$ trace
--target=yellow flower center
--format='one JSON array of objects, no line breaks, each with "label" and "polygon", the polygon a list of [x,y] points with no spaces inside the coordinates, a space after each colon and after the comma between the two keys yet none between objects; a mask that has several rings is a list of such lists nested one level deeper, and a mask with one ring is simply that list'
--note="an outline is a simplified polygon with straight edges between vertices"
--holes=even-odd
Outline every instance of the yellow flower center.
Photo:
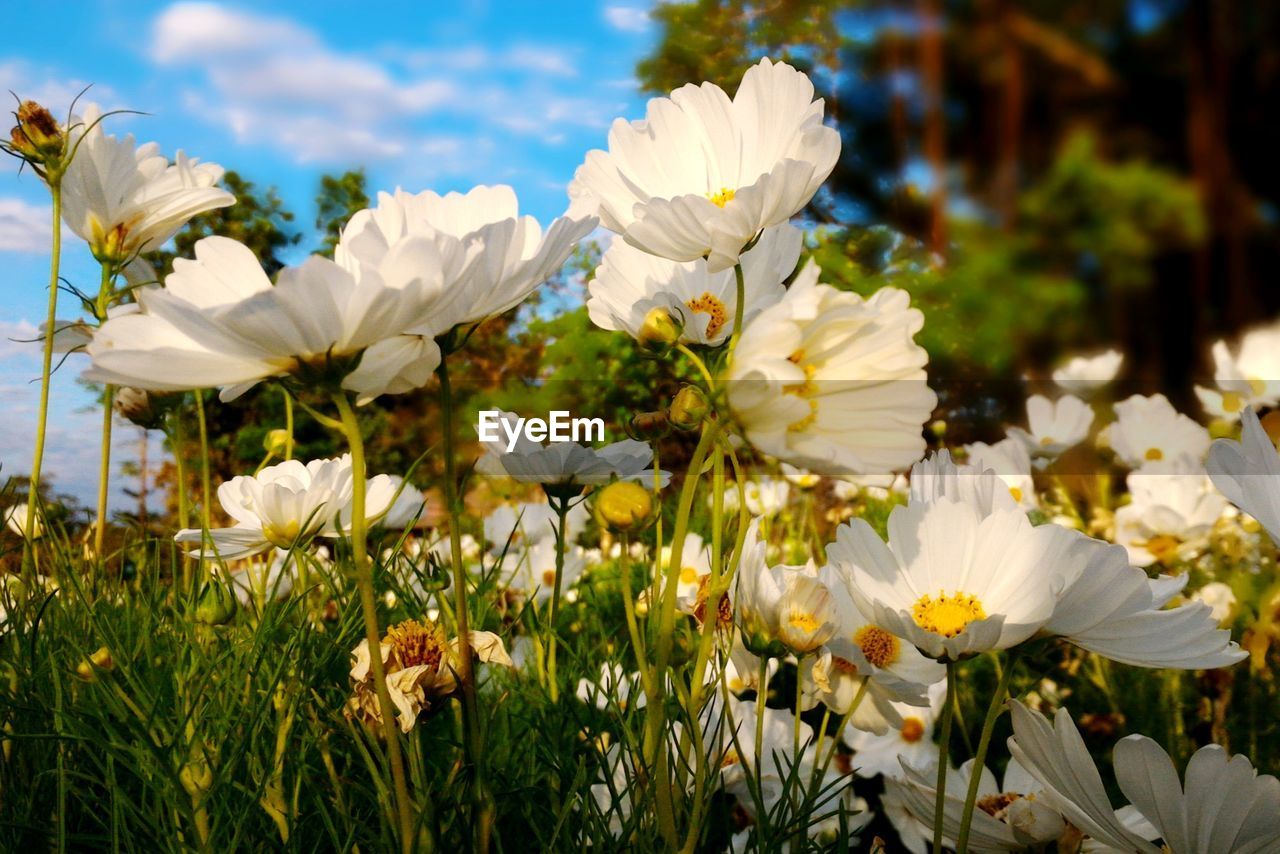
[{"label": "yellow flower center", "polygon": [[701,296],[687,301],[686,306],[694,313],[701,313],[709,315],[709,319],[706,330],[707,338],[714,338],[724,326],[728,319],[728,313],[726,307],[722,301],[709,292],[704,292]]},{"label": "yellow flower center", "polygon": [[1149,447],[1143,457],[1148,461],[1161,461],[1164,457],[1163,451],[1157,447]]},{"label": "yellow flower center", "polygon": [[1151,538],[1145,544],[1145,549],[1159,561],[1163,563],[1175,557],[1181,544],[1178,538],[1164,533]]},{"label": "yellow flower center", "polygon": [[1015,501],[1019,503],[1023,500],[1023,491],[1018,487],[1012,486],[1009,487],[1010,493]]},{"label": "yellow flower center", "polygon": [[897,660],[899,652],[899,639],[887,631],[876,626],[868,626],[860,628],[853,639],[869,662],[877,667],[883,668]]},{"label": "yellow flower center", "polygon": [[1267,388],[1267,384],[1264,380],[1256,378],[1250,378],[1248,381],[1251,391],[1255,397],[1263,395]]},{"label": "yellow flower center", "polygon": [[794,432],[803,431],[812,425],[816,420],[818,412],[818,402],[813,398],[817,390],[813,378],[816,374],[818,369],[816,365],[804,362],[805,354],[804,350],[800,349],[789,355],[788,360],[802,368],[805,378],[802,382],[783,387],[783,393],[792,394],[807,400],[810,410],[807,415],[788,425],[788,430]]},{"label": "yellow flower center", "polygon": [[1224,412],[1229,413],[1235,413],[1240,411],[1243,406],[1243,401],[1242,397],[1239,393],[1232,391],[1227,391],[1222,394],[1222,407]]},{"label": "yellow flower center", "polygon": [[916,743],[922,739],[925,731],[924,723],[920,718],[914,717],[908,717],[904,719],[903,725],[900,731],[901,738],[908,743]]},{"label": "yellow flower center", "polygon": [[858,667],[856,664],[838,656],[833,656],[831,664],[835,671],[849,675],[858,675]]},{"label": "yellow flower center", "polygon": [[390,660],[388,670],[394,671],[420,665],[437,668],[444,657],[447,646],[444,630],[433,624],[410,619],[388,628],[384,641],[391,644]]},{"label": "yellow flower center", "polygon": [[543,572],[542,577],[544,585],[549,587],[554,586],[556,574],[554,569],[550,569]]},{"label": "yellow flower center", "polygon": [[813,613],[801,610],[792,610],[788,616],[788,621],[790,625],[806,633],[814,633],[822,624]]},{"label": "yellow flower center", "polygon": [[1056,443],[1055,439],[1049,436],[1041,437],[1040,444],[1043,447],[1048,447]]},{"label": "yellow flower center", "polygon": [[707,194],[707,198],[718,207],[723,208],[735,197],[735,190],[727,187],[722,187],[719,191],[713,194]]},{"label": "yellow flower center", "polygon": [[279,548],[290,549],[297,541],[301,528],[298,520],[294,519],[282,524],[267,523],[263,525],[263,535],[271,544]]},{"label": "yellow flower center", "polygon": [[681,569],[679,579],[682,584],[692,584],[696,582],[698,578],[697,570],[693,567],[686,566]]},{"label": "yellow flower center", "polygon": [[926,594],[920,598],[914,606],[912,612],[914,620],[922,629],[950,638],[959,635],[970,622],[985,619],[986,615],[981,603],[975,596],[959,593],[948,595],[940,593],[936,599]]}]

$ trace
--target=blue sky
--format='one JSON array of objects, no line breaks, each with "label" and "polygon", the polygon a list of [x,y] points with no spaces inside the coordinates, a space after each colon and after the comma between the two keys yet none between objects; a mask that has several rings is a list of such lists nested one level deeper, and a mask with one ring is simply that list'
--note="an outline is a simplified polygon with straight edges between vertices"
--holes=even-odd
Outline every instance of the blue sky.
[{"label": "blue sky", "polygon": [[[633,67],[657,39],[644,0],[542,3],[500,2],[420,3],[183,2],[155,3],[101,0],[73,5],[29,4],[10,20],[0,56],[0,86],[63,113],[74,94],[92,82],[88,98],[107,108],[133,108],[149,115],[114,117],[107,131],[158,142],[170,156],[177,149],[235,170],[259,185],[274,185],[305,229],[314,221],[313,198],[320,174],[363,165],[374,189],[465,189],[479,183],[511,183],[524,209],[545,223],[567,207],[565,188],[586,149],[602,147],[612,118],[643,115]],[[5,272],[0,318],[0,462],[5,473],[28,471],[38,383],[37,346],[26,342],[45,313],[49,231],[46,189],[6,157],[0,167],[0,264]],[[56,487],[87,499],[93,494],[98,416],[87,410],[90,398],[75,384],[79,366],[69,362],[56,377],[47,463]],[[63,274],[76,284],[96,283],[96,266],[73,238],[64,253]],[[121,429],[120,459],[133,454],[138,433]]]}]

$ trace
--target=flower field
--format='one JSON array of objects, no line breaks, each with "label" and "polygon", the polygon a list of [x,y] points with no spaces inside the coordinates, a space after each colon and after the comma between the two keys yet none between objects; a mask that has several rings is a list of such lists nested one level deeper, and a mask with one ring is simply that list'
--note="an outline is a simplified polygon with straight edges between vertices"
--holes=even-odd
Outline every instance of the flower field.
[{"label": "flower field", "polygon": [[[1128,369],[1137,356],[1114,346],[1060,354],[1048,370],[990,387],[938,368],[935,316],[921,301],[950,272],[942,256],[909,265],[887,247],[873,287],[852,287],[813,216],[853,141],[833,127],[811,75],[781,56],[758,59],[730,84],[687,82],[610,127],[606,147],[584,153],[560,217],[540,225],[506,185],[382,191],[341,216],[330,248],[276,268],[242,231],[205,228],[240,202],[222,166],[116,133],[120,114],[89,103],[19,103],[5,148],[49,193],[48,314],[35,342],[43,365],[32,461],[5,458],[5,531],[0,542],[0,849],[167,851],[978,851],[1268,852],[1280,850],[1279,597],[1275,544],[1280,542],[1280,326],[1256,323],[1212,346],[1213,377],[1193,383],[1198,409]],[[91,382],[103,414],[96,508],[82,512],[52,494],[44,464],[51,387]],[[169,466],[163,510],[111,511],[112,431],[138,428],[162,439]],[[101,274],[90,286],[61,277],[62,240],[86,244]],[[567,265],[579,267],[582,300],[567,307],[557,286]],[[528,336],[574,371],[524,364]],[[574,313],[583,325],[545,334],[545,317]],[[227,470],[250,426],[252,463]],[[387,441],[399,418],[414,439]]]}]

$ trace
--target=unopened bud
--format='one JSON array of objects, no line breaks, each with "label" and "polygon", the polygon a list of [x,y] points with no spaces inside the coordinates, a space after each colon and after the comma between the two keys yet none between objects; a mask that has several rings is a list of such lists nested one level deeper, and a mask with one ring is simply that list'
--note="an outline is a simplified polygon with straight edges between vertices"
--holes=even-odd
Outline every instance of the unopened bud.
[{"label": "unopened bud", "polygon": [[932,435],[937,439],[941,440],[945,438],[947,430],[947,422],[942,419],[937,419],[930,424],[929,429]]},{"label": "unopened bud", "polygon": [[682,430],[690,430],[697,429],[706,417],[710,410],[710,405],[704,393],[697,386],[685,385],[676,394],[669,409],[669,418],[672,425]]},{"label": "unopened bud", "polygon": [[275,456],[284,456],[290,442],[290,432],[284,429],[278,428],[269,431],[265,437],[263,443],[263,448],[266,452]]},{"label": "unopened bud", "polygon": [[63,131],[56,120],[48,110],[36,102],[28,100],[21,103],[17,112],[17,125],[11,129],[10,147],[17,153],[34,163],[42,164],[52,161],[57,161],[62,155],[65,139]]},{"label": "unopened bud", "polygon": [[163,423],[164,413],[161,407],[155,405],[152,395],[144,390],[126,386],[117,389],[113,401],[113,407],[119,415],[132,423],[145,429],[158,429]]},{"label": "unopened bud", "polygon": [[664,353],[678,342],[682,333],[682,328],[666,307],[655,307],[647,312],[636,337],[642,350],[652,354],[659,355]]},{"label": "unopened bud", "polygon": [[668,416],[665,411],[638,412],[631,417],[626,425],[626,431],[629,438],[648,443],[665,437],[670,432],[670,424]]},{"label": "unopened bud", "polygon": [[121,265],[130,260],[134,253],[129,241],[129,226],[124,223],[118,223],[105,233],[101,233],[96,230],[90,243],[91,252],[99,262],[116,266]]},{"label": "unopened bud", "polygon": [[114,661],[108,647],[102,646],[77,666],[77,675],[85,681],[95,681],[97,671],[111,671],[114,667]]},{"label": "unopened bud", "polygon": [[214,579],[206,588],[202,595],[195,614],[197,621],[209,625],[220,625],[227,622],[235,613],[237,604],[234,596],[221,581]]},{"label": "unopened bud", "polygon": [[600,521],[614,531],[621,533],[629,533],[641,530],[651,521],[654,515],[654,505],[652,493],[638,484],[626,481],[617,481],[606,486],[600,493],[596,501],[596,511]]}]

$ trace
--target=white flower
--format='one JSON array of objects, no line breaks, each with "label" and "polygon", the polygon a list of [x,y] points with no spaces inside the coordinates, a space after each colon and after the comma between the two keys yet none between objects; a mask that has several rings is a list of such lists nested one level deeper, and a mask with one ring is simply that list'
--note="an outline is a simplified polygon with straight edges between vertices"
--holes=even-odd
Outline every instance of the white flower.
[{"label": "white flower", "polygon": [[1065,395],[1055,402],[1041,395],[1034,395],[1026,401],[1029,431],[1018,427],[1009,427],[1008,436],[1021,442],[1032,457],[1052,459],[1087,438],[1094,416],[1092,409],[1080,399],[1071,395]]},{"label": "white flower", "polygon": [[[532,502],[522,502],[516,505],[503,504],[494,509],[484,520],[484,538],[495,555],[509,549],[516,549],[548,540],[554,540],[558,513],[545,501]],[[585,527],[589,518],[589,512],[583,503],[574,503],[566,513],[566,543],[573,543]]]},{"label": "white flower", "polygon": [[888,519],[888,547],[864,519],[855,519],[837,529],[837,541],[828,548],[829,563],[845,576],[853,600],[865,619],[912,643],[929,657],[957,659],[974,653],[1012,647],[1032,637],[1052,616],[1066,561],[1071,558],[1071,533],[1054,525],[1033,527],[995,474],[971,472],[965,479],[985,482],[986,506],[968,496],[939,496],[926,502],[913,495],[907,506],[895,506]]},{"label": "white flower", "polygon": [[[1267,852],[1280,847],[1280,781],[1269,775],[1259,776],[1245,755],[1230,756],[1217,744],[1200,748],[1187,763],[1184,787],[1168,754],[1149,738],[1134,734],[1118,741],[1114,751],[1115,778],[1120,790],[1132,803],[1131,810],[1113,810],[1107,791],[1087,748],[1065,709],[1058,709],[1052,726],[1041,714],[1016,702],[1010,704],[1014,734],[1008,745],[1014,757],[1043,788],[1040,798],[1095,842],[1117,850],[1147,854],[1210,854],[1214,852]],[[1161,838],[1163,847],[1151,843],[1154,838]],[[1134,831],[1148,824],[1147,834]],[[1145,822],[1135,822],[1134,809]]]},{"label": "white flower", "polygon": [[[368,397],[381,390],[362,381],[384,357],[365,350],[405,329],[440,290],[440,259],[433,245],[421,237],[400,241],[378,269],[366,268],[358,279],[332,261],[314,255],[298,267],[283,270],[274,286],[251,251],[241,243],[222,237],[208,237],[195,244],[196,260],[177,259],[164,287],[138,291],[139,312],[108,319],[86,349],[93,361],[86,378],[162,392],[221,386],[223,400],[231,400],[266,378],[296,373],[343,377],[343,386]],[[422,356],[431,367],[438,363],[439,351]],[[351,374],[358,364],[361,375]]]},{"label": "white flower", "polygon": [[1111,383],[1119,372],[1124,360],[1123,354],[1113,349],[1091,356],[1075,356],[1053,371],[1052,378],[1058,386],[1071,393],[1086,395]]},{"label": "white flower", "polygon": [[[252,556],[273,548],[290,549],[303,546],[321,533],[335,530],[337,517],[352,498],[351,458],[344,458],[316,460],[306,464],[293,460],[270,466],[253,476],[239,476],[220,485],[217,492],[223,511],[235,521],[235,527],[210,530],[211,550],[206,554],[202,548],[193,553],[198,556],[226,561]],[[202,543],[204,533],[198,529],[183,529],[174,538],[180,543]]]},{"label": "white flower", "polygon": [[622,709],[630,707],[637,709],[644,708],[647,699],[641,687],[641,678],[638,672],[629,672],[619,663],[603,662],[600,667],[600,677],[594,681],[584,678],[579,680],[576,691],[577,698],[584,703],[590,704],[602,711],[608,709],[611,703]]},{"label": "white flower", "polygon": [[[677,579],[677,599],[679,610],[690,614],[696,608],[700,594],[707,583],[712,572],[710,543],[705,543],[699,534],[690,532],[686,534],[681,550],[680,569]],[[661,567],[669,566],[671,562],[671,546],[664,546],[661,552]]]},{"label": "white flower", "polygon": [[786,648],[798,654],[814,652],[834,635],[837,616],[831,592],[818,580],[816,567],[810,562],[808,566],[769,565],[766,558],[766,544],[758,538],[758,520],[752,520],[743,542],[742,559],[734,579],[733,602],[735,620],[747,649],[759,655],[779,656]]},{"label": "white flower", "polygon": [[[1016,759],[1011,759],[999,786],[992,771],[984,767],[980,770],[977,807],[973,811],[969,840],[974,851],[1015,851],[1043,846],[1059,838],[1066,829],[1063,815],[1054,805],[1045,802],[1043,787]],[[909,811],[926,826],[933,827],[936,805],[936,762],[933,769],[924,770],[904,765],[906,779],[899,789]],[[975,768],[974,760],[968,760],[958,770],[948,768],[942,822],[944,839],[952,845],[959,834],[967,791]]]},{"label": "white flower", "polygon": [[[503,562],[503,569],[506,576],[508,589],[523,596],[531,596],[537,604],[548,602],[553,598],[556,579],[556,546],[551,540],[542,540],[523,550],[508,552]],[[586,553],[581,547],[573,546],[566,549],[561,577],[562,595],[571,589],[587,570]]]},{"label": "white flower", "polygon": [[970,464],[980,469],[993,471],[1008,487],[1015,501],[1025,510],[1036,509],[1039,505],[1033,477],[1031,459],[1025,442],[1011,438],[1007,438],[993,445],[979,442],[970,444],[965,447]]},{"label": "white flower", "polygon": [[[646,316],[654,308],[666,308],[683,326],[680,339],[683,343],[717,346],[727,341],[733,329],[737,303],[735,273],[727,269],[711,274],[704,259],[677,262],[646,253],[615,236],[590,284],[587,308],[592,322],[602,329],[623,331],[638,338]],[[744,324],[765,308],[780,301],[786,291],[782,283],[794,271],[800,255],[803,233],[788,224],[766,229],[757,245],[741,256],[744,279]]]},{"label": "white flower", "polygon": [[[13,506],[4,512],[4,520],[7,527],[10,531],[19,537],[25,537],[29,518],[28,513],[28,506],[24,501]],[[32,539],[42,538],[44,531],[43,523],[38,508],[32,529]]]},{"label": "white flower", "polygon": [[1207,430],[1186,415],[1178,413],[1163,394],[1147,397],[1135,395],[1115,405],[1116,421],[1107,428],[1107,439],[1112,449],[1123,462],[1132,468],[1137,468],[1148,462],[1175,459],[1181,455],[1202,463],[1209,448],[1210,438]]},{"label": "white flower", "polygon": [[[812,728],[804,722],[797,722],[793,714],[788,710],[765,708],[762,721],[757,716],[754,701],[742,701],[731,695],[726,702],[720,693],[712,694],[708,711],[704,713],[708,731],[704,736],[705,748],[712,757],[718,758],[721,780],[726,791],[735,796],[744,810],[754,817],[757,806],[748,780],[758,775],[765,808],[770,809],[785,792],[785,783],[796,766],[804,762],[807,748],[813,736]],[[755,746],[757,728],[761,731],[761,757],[756,756]],[[795,753],[795,736],[797,725],[800,733],[801,756]],[[808,775],[801,773],[801,779],[808,779]]]},{"label": "white flower", "polygon": [[1137,566],[1145,567],[1158,562],[1166,564],[1191,558],[1207,543],[1208,534],[1227,506],[1227,501],[1212,485],[1199,461],[1180,456],[1176,459],[1149,463],[1128,475],[1126,480],[1131,500],[1115,512],[1116,542],[1128,549],[1130,560]]},{"label": "white flower", "polygon": [[1231,616],[1237,601],[1234,593],[1230,586],[1222,582],[1214,581],[1206,584],[1192,594],[1193,600],[1209,605],[1211,618],[1219,624],[1227,622]]},{"label": "white flower", "polygon": [[1275,542],[1280,543],[1280,456],[1254,411],[1250,409],[1243,412],[1241,440],[1237,442],[1224,439],[1214,442],[1208,457],[1207,468],[1213,483],[1234,505],[1258,520]]},{"label": "white flower", "polygon": [[379,193],[377,206],[357,212],[345,226],[335,251],[335,260],[359,280],[366,269],[381,269],[405,240],[429,241],[440,260],[440,289],[431,303],[418,307],[409,325],[396,329],[374,348],[374,357],[359,365],[353,381],[371,397],[384,393],[401,393],[423,385],[437,365],[439,356],[435,339],[460,325],[477,323],[517,306],[561,268],[576,243],[596,226],[595,217],[558,218],[544,234],[535,218],[519,215],[517,197],[510,186],[477,186],[465,194],[424,192],[415,195],[398,190],[393,194]]},{"label": "white flower", "polygon": [[650,100],[644,121],[616,120],[609,133],[609,151],[590,151],[576,173],[568,193],[581,205],[598,208],[602,225],[648,253],[681,262],[706,257],[712,274],[735,265],[743,248],[765,228],[782,223],[804,208],[834,167],[840,153],[840,134],[823,124],[823,105],[806,76],[785,63],[773,63],[767,58],[746,72],[732,101],[717,85],[684,85],[669,97]]},{"label": "white flower", "polygon": [[810,262],[789,289],[783,301],[763,311],[745,328],[727,371],[728,404],[746,439],[756,448],[783,461],[822,474],[880,474],[907,467],[925,451],[922,428],[937,402],[924,370],[928,354],[912,340],[924,323],[920,312],[910,307],[907,292],[886,287],[867,299],[817,283],[817,267]]},{"label": "white flower", "polygon": [[869,778],[882,775],[901,779],[904,766],[924,769],[937,760],[938,749],[933,740],[933,731],[946,697],[946,677],[935,683],[928,690],[929,705],[920,707],[896,701],[892,705],[902,722],[885,733],[879,734],[861,729],[845,730],[843,741],[854,750],[854,770],[859,777]]},{"label": "white flower", "polygon": [[[655,472],[648,467],[653,457],[652,447],[642,442],[628,439],[595,449],[572,442],[551,442],[544,444],[531,440],[521,432],[513,450],[508,451],[503,440],[482,442],[486,452],[477,463],[476,470],[484,474],[509,476],[520,482],[548,485],[584,485],[603,484],[615,479],[635,481],[645,486],[653,485]],[[510,412],[503,412],[500,419],[514,430],[519,417]],[[670,473],[658,472],[663,487],[669,482]],[[508,435],[505,426],[499,435]]]},{"label": "white flower", "polygon": [[121,139],[104,134],[99,107],[89,104],[82,117],[73,120],[67,146],[75,152],[62,179],[62,216],[68,227],[87,242],[98,260],[121,265],[142,253],[156,251],[195,215],[234,204],[235,196],[215,186],[225,170],[213,163],[199,163],[179,151],[174,165],[159,153],[155,142],[136,147],[132,135]]},{"label": "white flower", "polygon": [[753,516],[771,517],[777,514],[787,506],[790,493],[788,480],[779,478],[763,477],[757,480],[749,480],[742,484],[741,491],[736,483],[725,490],[723,504],[724,510],[730,514],[739,510],[739,494],[744,498],[748,512]]},{"label": "white flower", "polygon": [[1217,390],[1196,386],[1195,391],[1205,409],[1211,416],[1234,422],[1245,408],[1276,405],[1280,400],[1280,323],[1246,331],[1240,338],[1238,354],[1233,355],[1224,340],[1216,342],[1211,350],[1215,366],[1214,378]]},{"label": "white flower", "polygon": [[267,601],[282,601],[288,598],[294,587],[295,562],[288,551],[276,548],[270,554],[253,556],[247,559],[233,571],[224,571],[223,566],[214,566],[214,572],[224,578],[241,605],[245,607],[256,599]]},{"label": "white flower", "polygon": [[810,490],[818,486],[821,481],[821,476],[798,467],[785,463],[781,463],[780,468],[785,479],[791,484],[802,490]]}]

